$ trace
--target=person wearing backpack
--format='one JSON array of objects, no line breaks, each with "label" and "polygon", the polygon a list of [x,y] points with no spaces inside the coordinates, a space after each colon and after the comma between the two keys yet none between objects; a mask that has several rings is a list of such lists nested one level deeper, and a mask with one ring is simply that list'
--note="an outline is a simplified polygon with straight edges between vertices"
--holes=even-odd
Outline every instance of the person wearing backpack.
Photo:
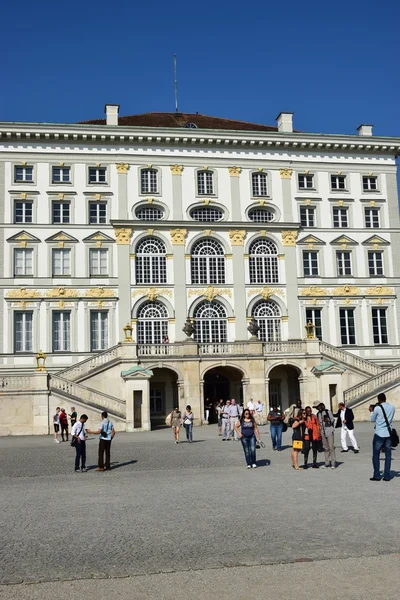
[{"label": "person wearing backpack", "polygon": [[325,456],[325,465],[321,468],[327,468],[336,469],[336,460],[334,440],[334,418],[332,413],[328,408],[327,410],[322,402],[317,401],[313,403],[313,408],[318,409],[317,417],[319,422],[323,447]]},{"label": "person wearing backpack", "polygon": [[395,412],[395,407],[386,402],[386,395],[381,393],[377,396],[378,404],[369,406],[370,416],[370,420],[375,423],[375,432],[373,440],[373,455],[372,459],[373,465],[373,477],[369,479],[372,481],[381,481],[380,468],[380,453],[383,447],[385,452],[384,481],[390,481],[391,458],[392,438],[392,431],[394,432],[391,426]]},{"label": "person wearing backpack", "polygon": [[[98,464],[97,471],[111,470],[110,457],[111,442],[115,435],[115,430],[113,424],[108,418],[108,413],[104,410],[101,415],[103,420],[101,422],[97,431],[87,429],[87,433],[92,434],[99,434]],[[104,465],[104,453],[105,455],[105,468]]]}]

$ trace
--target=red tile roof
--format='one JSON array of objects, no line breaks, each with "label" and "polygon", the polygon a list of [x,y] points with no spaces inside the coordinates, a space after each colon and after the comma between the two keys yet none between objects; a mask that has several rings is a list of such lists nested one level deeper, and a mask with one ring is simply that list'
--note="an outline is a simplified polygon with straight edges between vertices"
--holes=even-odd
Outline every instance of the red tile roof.
[{"label": "red tile roof", "polygon": [[[192,123],[200,129],[232,130],[251,131],[277,131],[277,127],[227,119],[209,116],[196,113],[146,113],[142,114],[126,116],[120,116],[118,121],[120,126],[145,127],[182,128],[188,123]],[[97,119],[81,122],[83,124],[102,125],[106,125],[106,119]]]}]

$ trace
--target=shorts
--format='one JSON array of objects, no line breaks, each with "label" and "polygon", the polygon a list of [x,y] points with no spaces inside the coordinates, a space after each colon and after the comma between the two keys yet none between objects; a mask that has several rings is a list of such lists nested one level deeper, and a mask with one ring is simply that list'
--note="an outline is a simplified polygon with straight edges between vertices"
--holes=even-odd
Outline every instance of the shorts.
[{"label": "shorts", "polygon": [[54,425],[54,429],[55,433],[58,433],[60,429],[59,428],[59,424],[52,424]]},{"label": "shorts", "polygon": [[218,427],[222,427],[222,418],[219,418],[218,421]]}]

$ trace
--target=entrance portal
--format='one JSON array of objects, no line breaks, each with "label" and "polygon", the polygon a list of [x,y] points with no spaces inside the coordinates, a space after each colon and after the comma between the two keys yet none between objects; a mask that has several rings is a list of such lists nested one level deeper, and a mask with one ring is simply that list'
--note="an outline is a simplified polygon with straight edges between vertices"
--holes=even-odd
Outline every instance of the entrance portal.
[{"label": "entrance portal", "polygon": [[242,380],[243,374],[237,369],[233,367],[216,367],[209,370],[204,376],[204,405],[212,404],[213,408],[210,412],[209,418],[209,422],[214,423],[217,421],[217,417],[215,408],[219,402],[220,399],[225,400],[234,398],[239,403],[243,401],[243,395]]},{"label": "entrance portal", "polygon": [[174,407],[178,405],[178,395],[177,376],[175,372],[166,368],[154,368],[150,383],[150,411],[151,429],[165,426],[165,422],[166,416],[170,414]]},{"label": "entrance portal", "polygon": [[300,390],[299,381],[300,371],[295,367],[288,365],[280,365],[275,367],[270,371],[269,378],[269,407],[278,406],[283,410],[287,409],[290,405],[294,404],[300,399]]}]

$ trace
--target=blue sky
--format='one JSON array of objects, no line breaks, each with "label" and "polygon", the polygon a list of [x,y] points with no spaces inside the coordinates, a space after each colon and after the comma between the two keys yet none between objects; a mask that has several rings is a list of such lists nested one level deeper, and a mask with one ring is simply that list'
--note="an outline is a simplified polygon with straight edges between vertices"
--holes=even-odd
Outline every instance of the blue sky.
[{"label": "blue sky", "polygon": [[374,123],[374,134],[400,136],[399,100],[400,92],[398,43],[400,18],[400,3],[395,0],[368,3],[354,0],[332,2],[288,0],[282,3],[255,0],[247,3],[214,1],[192,2],[155,0],[145,3],[121,0],[115,3],[98,0],[71,0],[67,3],[21,0],[17,3],[3,2],[0,47],[2,57],[0,111],[0,121],[23,121],[72,122],[102,117],[105,102],[121,104],[120,115],[154,111],[169,112],[174,111],[173,54],[178,54],[179,107],[182,112],[194,112],[275,125],[275,118],[280,111],[293,111],[295,128],[305,131],[354,134],[359,123]]}]

